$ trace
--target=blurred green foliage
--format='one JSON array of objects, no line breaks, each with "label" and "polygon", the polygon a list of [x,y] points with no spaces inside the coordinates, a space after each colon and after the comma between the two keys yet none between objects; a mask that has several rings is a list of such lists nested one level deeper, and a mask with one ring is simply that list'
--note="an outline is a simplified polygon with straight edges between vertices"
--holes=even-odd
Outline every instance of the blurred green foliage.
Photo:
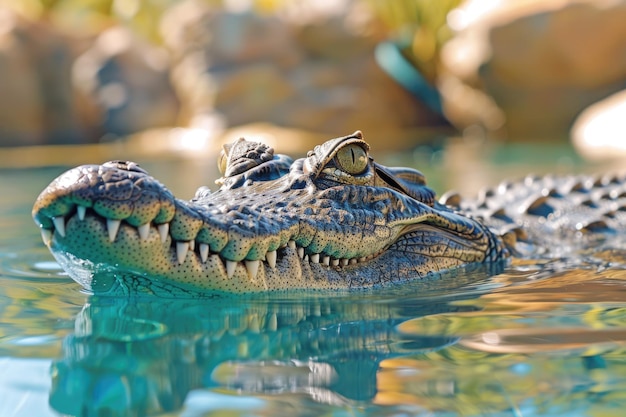
[{"label": "blurred green foliage", "polygon": [[[159,25],[162,15],[167,9],[180,1],[176,0],[0,0],[0,6],[8,6],[28,18],[35,20],[43,19],[53,22],[71,34],[79,36],[87,36],[95,34],[111,26],[121,23],[125,24],[151,42],[160,43]],[[449,11],[461,4],[464,0],[361,0],[369,7],[388,32],[388,36],[400,44],[406,57],[420,70],[427,79],[434,80],[436,76],[439,53],[443,45],[452,35],[446,21]],[[260,13],[272,13],[295,3],[303,3],[316,0],[249,0],[251,9]],[[217,7],[223,7],[233,1],[223,0],[198,0]]]},{"label": "blurred green foliage", "polygon": [[450,11],[462,4],[464,0],[363,0],[368,3],[376,15],[387,28],[390,36],[396,40],[402,47],[405,57],[411,61],[421,72],[426,78],[432,81],[436,78],[439,55],[442,47],[452,36],[452,32],[447,23],[447,16]]},{"label": "blurred green foliage", "polygon": [[29,19],[50,21],[71,35],[80,36],[88,36],[96,34],[107,28],[120,23],[126,24],[150,41],[160,42],[158,28],[161,16],[165,10],[177,2],[176,0],[18,0],[0,0],[0,5],[7,5]]},{"label": "blurred green foliage", "polygon": [[[0,7],[9,7],[28,19],[35,20],[45,19],[57,25],[69,33],[78,36],[87,36],[95,34],[113,25],[121,23],[125,24],[148,40],[160,44],[159,26],[162,14],[170,7],[181,2],[177,0],[0,0]],[[284,0],[251,0],[251,6],[254,11],[262,13],[275,11],[287,2]],[[198,0],[207,4],[222,8],[227,0]]]}]

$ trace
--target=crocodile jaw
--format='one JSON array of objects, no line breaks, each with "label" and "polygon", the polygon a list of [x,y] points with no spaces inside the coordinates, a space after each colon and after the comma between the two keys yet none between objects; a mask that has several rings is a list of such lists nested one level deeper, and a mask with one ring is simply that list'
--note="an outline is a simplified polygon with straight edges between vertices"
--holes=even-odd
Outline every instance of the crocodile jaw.
[{"label": "crocodile jaw", "polygon": [[[60,230],[44,229],[44,240],[59,263],[73,279],[90,292],[118,294],[136,294],[147,293],[165,297],[220,293],[243,293],[305,289],[310,290],[345,290],[355,288],[378,287],[422,277],[465,264],[484,261],[484,248],[474,247],[446,231],[427,225],[413,225],[393,243],[387,251],[359,259],[325,259],[303,254],[304,248],[297,247],[293,241],[277,250],[274,261],[271,255],[262,261],[226,261],[218,254],[203,255],[197,247],[184,249],[167,234],[166,239],[153,224],[141,239],[138,229],[125,223],[119,225],[112,241],[110,224],[95,214],[80,215],[76,214],[69,217]],[[420,240],[422,251],[405,251],[407,241],[414,246]],[[464,254],[456,257],[455,251]],[[433,241],[435,235],[440,241]]]},{"label": "crocodile jaw", "polygon": [[[61,229],[41,229],[44,239],[56,259],[72,278],[88,290],[100,293],[110,291],[129,292],[128,288],[115,289],[120,285],[124,287],[133,287],[132,292],[148,292],[160,295],[174,295],[178,293],[215,292],[240,293],[292,289],[348,289],[351,282],[344,276],[356,267],[368,269],[365,265],[371,258],[334,259],[304,255],[304,248],[298,247],[291,241],[261,261],[244,260],[237,262],[225,260],[218,254],[210,253],[204,254],[196,242],[189,248],[189,242],[176,242],[167,234],[164,240],[156,225],[151,225],[147,233],[141,239],[138,229],[124,222],[116,226],[116,231],[113,241],[110,226],[104,219],[94,214],[88,214],[81,218],[76,214],[68,218]],[[369,275],[364,269],[361,276]]]}]

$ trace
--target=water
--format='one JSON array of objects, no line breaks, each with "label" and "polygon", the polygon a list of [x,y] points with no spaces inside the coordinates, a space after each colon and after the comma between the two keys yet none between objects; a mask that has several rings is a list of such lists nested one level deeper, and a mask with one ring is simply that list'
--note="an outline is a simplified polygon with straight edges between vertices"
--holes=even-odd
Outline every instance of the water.
[{"label": "water", "polygon": [[[439,281],[373,294],[299,296],[290,295],[193,301],[94,297],[81,291],[53,261],[29,215],[36,194],[64,169],[0,170],[0,416],[192,416],[227,415],[234,416],[283,415],[316,416],[621,416],[626,402],[626,276],[623,252],[608,253],[606,263],[549,268],[522,261],[515,262],[505,273],[491,278],[482,270],[463,271]],[[149,169],[159,178],[167,178],[171,168]],[[166,184],[176,192],[180,189],[171,180]]]}]

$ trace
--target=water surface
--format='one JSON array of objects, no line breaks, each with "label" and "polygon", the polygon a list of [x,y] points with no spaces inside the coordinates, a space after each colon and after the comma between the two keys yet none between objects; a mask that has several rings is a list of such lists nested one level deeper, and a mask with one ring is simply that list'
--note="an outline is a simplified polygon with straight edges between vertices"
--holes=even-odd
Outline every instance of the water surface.
[{"label": "water surface", "polygon": [[[624,249],[603,253],[596,262],[570,265],[517,261],[497,277],[479,269],[460,271],[442,279],[376,293],[287,295],[203,300],[169,300],[98,297],[86,294],[61,271],[44,246],[30,217],[31,205],[39,191],[64,169],[0,170],[0,416],[205,416],[212,415],[255,416],[259,415],[340,416],[621,416],[626,402],[626,277]],[[183,174],[177,180],[169,174],[177,169],[166,166],[149,170],[180,195],[179,188],[190,185]],[[204,182],[195,178],[193,188]]]}]

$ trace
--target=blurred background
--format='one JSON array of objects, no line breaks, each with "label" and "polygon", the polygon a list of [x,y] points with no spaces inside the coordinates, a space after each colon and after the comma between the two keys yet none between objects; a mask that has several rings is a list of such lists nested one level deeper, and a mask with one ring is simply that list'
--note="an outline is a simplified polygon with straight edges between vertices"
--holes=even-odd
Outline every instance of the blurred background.
[{"label": "blurred background", "polygon": [[0,0],[0,167],[83,163],[85,148],[95,163],[114,158],[136,159],[177,155],[194,158],[214,155],[223,143],[241,136],[266,139],[282,153],[302,154],[323,140],[361,130],[376,152],[400,155],[427,153],[429,162],[443,148],[457,151],[459,163],[467,163],[468,153],[482,155],[490,144],[506,144],[513,151],[549,161],[588,159],[619,161],[626,153],[626,0],[438,0],[57,0]]}]

